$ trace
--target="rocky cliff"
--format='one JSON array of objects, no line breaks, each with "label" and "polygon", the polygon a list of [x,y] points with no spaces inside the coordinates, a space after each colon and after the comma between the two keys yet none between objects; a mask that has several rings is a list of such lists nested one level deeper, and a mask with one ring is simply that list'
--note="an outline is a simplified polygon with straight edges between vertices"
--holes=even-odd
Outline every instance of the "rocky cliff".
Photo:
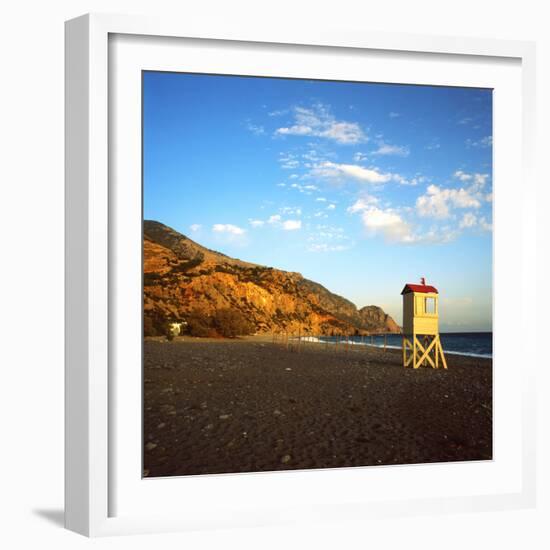
[{"label": "rocky cliff", "polygon": [[253,323],[258,333],[279,330],[316,334],[382,332],[400,332],[398,325],[377,306],[366,306],[359,311],[352,302],[331,292],[318,283],[306,279],[299,273],[283,271],[238,260],[206,248],[168,227],[156,221],[144,221],[144,317],[157,327],[164,322],[184,320],[191,312],[211,317],[217,311],[227,308],[241,312]]},{"label": "rocky cliff", "polygon": [[393,319],[393,318],[384,312],[379,306],[371,305],[359,309],[359,315],[362,321],[362,325],[368,330],[373,332],[378,331],[393,333],[400,333],[401,329]]}]

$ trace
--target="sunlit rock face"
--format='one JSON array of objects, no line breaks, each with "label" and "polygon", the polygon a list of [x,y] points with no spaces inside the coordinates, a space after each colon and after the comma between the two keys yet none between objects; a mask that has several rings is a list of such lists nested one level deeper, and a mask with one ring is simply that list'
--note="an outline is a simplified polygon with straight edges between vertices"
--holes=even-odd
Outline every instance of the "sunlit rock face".
[{"label": "sunlit rock face", "polygon": [[144,221],[143,259],[144,263],[144,316],[157,323],[183,321],[190,312],[199,312],[206,317],[215,315],[216,311],[228,308],[239,311],[256,326],[256,332],[285,331],[315,334],[359,334],[377,332],[401,332],[393,319],[377,306],[367,306],[359,310],[352,302],[331,292],[319,284],[304,278],[299,274],[241,261],[208,249],[159,222]]}]

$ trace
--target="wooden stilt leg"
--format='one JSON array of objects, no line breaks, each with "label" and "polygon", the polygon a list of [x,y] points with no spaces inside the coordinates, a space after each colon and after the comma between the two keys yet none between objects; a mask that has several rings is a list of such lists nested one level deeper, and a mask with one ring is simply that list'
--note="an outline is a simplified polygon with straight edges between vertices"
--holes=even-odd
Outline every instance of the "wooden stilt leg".
[{"label": "wooden stilt leg", "polygon": [[439,334],[438,336],[438,344],[439,352],[441,356],[442,362],[444,369],[447,369],[447,365],[445,357],[443,351],[440,341]]},{"label": "wooden stilt leg", "polygon": [[[430,337],[425,337],[425,348],[427,349],[431,342],[434,338],[432,336],[431,340]],[[428,363],[428,358],[430,358],[430,354],[429,353],[427,357],[423,362],[423,366],[426,366]],[[431,354],[431,351],[430,352]]]},{"label": "wooden stilt leg", "polygon": [[447,370],[447,365],[439,334],[433,335],[419,335],[414,334],[409,338],[405,335],[402,336],[402,358],[404,367],[412,366],[415,370],[423,366],[430,366],[435,369],[440,368],[440,364]]}]

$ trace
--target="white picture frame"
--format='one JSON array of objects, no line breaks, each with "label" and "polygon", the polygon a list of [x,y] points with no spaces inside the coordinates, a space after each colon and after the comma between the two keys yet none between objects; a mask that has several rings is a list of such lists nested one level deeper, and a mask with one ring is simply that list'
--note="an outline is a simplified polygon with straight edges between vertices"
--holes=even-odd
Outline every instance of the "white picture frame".
[{"label": "white picture frame", "polygon": [[[535,504],[534,370],[536,347],[519,342],[515,355],[496,357],[496,361],[509,362],[506,391],[495,422],[513,434],[489,468],[504,467],[496,476],[507,477],[514,483],[476,492],[465,485],[462,493],[418,492],[418,485],[427,486],[417,467],[377,469],[346,469],[329,475],[324,500],[314,491],[323,472],[294,472],[223,476],[196,476],[189,484],[196,493],[220,490],[230,496],[238,492],[251,498],[257,485],[269,494],[270,486],[300,485],[312,495],[289,507],[275,499],[255,502],[252,508],[243,500],[232,505],[231,497],[209,513],[197,506],[193,514],[183,507],[170,514],[159,502],[172,502],[151,488],[154,482],[163,484],[163,490],[178,491],[177,480],[132,480],[133,486],[147,483],[147,489],[140,497],[129,484],[121,482],[117,456],[135,447],[135,440],[123,440],[125,416],[118,413],[120,380],[112,375],[114,359],[111,308],[117,266],[122,260],[113,254],[119,234],[119,213],[110,183],[117,175],[118,152],[109,151],[109,143],[120,124],[111,109],[118,71],[125,68],[110,58],[110,40],[125,36],[144,60],[150,47],[141,43],[148,37],[164,40],[159,53],[167,58],[178,40],[208,41],[213,48],[233,48],[238,61],[240,47],[271,49],[284,48],[287,55],[298,57],[306,50],[314,55],[371,52],[407,60],[422,56],[439,64],[458,67],[461,61],[480,65],[480,80],[485,66],[512,66],[518,94],[506,100],[515,103],[519,135],[510,136],[510,144],[495,120],[495,149],[510,147],[520,144],[510,169],[521,181],[520,211],[527,212],[536,200],[532,153],[534,136],[535,52],[534,43],[479,39],[310,29],[297,32],[266,27],[242,30],[204,28],[190,22],[117,15],[88,15],[66,22],[66,497],[66,528],[90,536],[171,531],[239,525],[281,524],[286,522],[340,519],[528,507]],[[519,322],[526,324],[536,304],[535,287],[528,281],[535,267],[535,220],[523,215],[514,241],[520,249],[513,259],[497,253],[497,266],[514,261],[506,276],[519,278],[524,298]],[[356,486],[360,475],[383,494],[384,483],[393,482],[409,489],[391,498],[365,498],[345,488]],[[515,205],[504,185],[494,227],[505,236],[506,212]],[[495,308],[495,324],[505,340],[512,332],[502,310]],[[450,471],[434,465],[427,475],[439,487]],[[147,507],[120,507],[115,502],[137,502],[141,499],[159,507],[156,515]],[[218,63],[199,54],[194,61],[212,72]],[[128,387],[134,404],[141,399],[133,378]],[[495,270],[496,289],[503,288],[508,281]],[[491,479],[491,472],[481,464],[475,475]],[[125,56],[129,68],[136,72],[135,54]],[[511,369],[513,360],[523,356],[521,372]],[[495,178],[507,179],[497,161]],[[156,62],[153,54],[147,61],[147,69]],[[394,78],[407,78],[401,68]],[[127,491],[124,499],[112,493]],[[250,71],[255,72],[252,54]]]}]

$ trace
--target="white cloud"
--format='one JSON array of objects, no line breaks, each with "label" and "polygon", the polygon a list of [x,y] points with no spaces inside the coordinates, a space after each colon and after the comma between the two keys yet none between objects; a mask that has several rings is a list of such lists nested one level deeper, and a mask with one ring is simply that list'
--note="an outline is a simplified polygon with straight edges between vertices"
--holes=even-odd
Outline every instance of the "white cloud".
[{"label": "white cloud", "polygon": [[302,154],[302,158],[307,159],[305,160],[316,162],[320,160],[319,154],[318,154],[317,150],[313,149],[311,149],[304,153]]},{"label": "white cloud", "polygon": [[347,250],[350,248],[350,245],[337,244],[321,243],[313,243],[307,248],[311,252],[337,252]]},{"label": "white cloud", "polygon": [[316,226],[317,234],[325,237],[327,236],[332,237],[343,238],[344,228],[331,225],[323,224],[317,224]]},{"label": "white cloud", "polygon": [[464,214],[459,224],[460,229],[474,227],[477,223],[477,218],[473,213],[469,212]]},{"label": "white cloud", "polygon": [[327,129],[320,134],[323,137],[332,139],[341,144],[354,144],[362,141],[366,141],[366,137],[364,136],[363,132],[357,123],[343,122],[333,122]]},{"label": "white cloud", "polygon": [[319,197],[315,199],[316,201],[321,202],[326,202],[327,200],[327,199],[323,197]]},{"label": "white cloud", "polygon": [[200,230],[202,226],[201,224],[192,224],[190,227],[190,228],[192,232],[196,232]]},{"label": "white cloud", "polygon": [[294,154],[290,153],[279,153],[279,161],[281,168],[291,170],[299,168],[300,164],[299,160],[298,160]]},{"label": "white cloud", "polygon": [[213,231],[219,233],[227,233],[233,235],[243,235],[245,232],[245,230],[237,226],[230,224],[214,224],[212,228]]},{"label": "white cloud", "polygon": [[247,128],[249,131],[255,135],[261,135],[265,134],[265,130],[263,126],[259,125],[252,124],[251,122],[247,122]]},{"label": "white cloud", "polygon": [[354,144],[368,140],[358,123],[336,120],[328,107],[319,103],[310,108],[298,107],[293,108],[293,123],[291,126],[278,128],[275,132],[276,135],[287,135],[320,137],[330,139],[342,144]]},{"label": "white cloud", "polygon": [[387,144],[385,143],[381,143],[376,151],[373,152],[373,154],[378,155],[394,155],[406,157],[410,154],[409,148],[405,146],[400,146]]},{"label": "white cloud", "polygon": [[391,179],[402,185],[409,185],[413,186],[417,185],[426,181],[426,178],[423,176],[417,175],[409,179],[402,176],[398,174],[390,174]]},{"label": "white cloud", "polygon": [[369,235],[373,236],[382,235],[386,241],[400,243],[414,243],[416,240],[412,233],[411,226],[394,210],[390,208],[386,209],[381,209],[375,206],[370,206],[362,211],[361,220]]},{"label": "white cloud", "polygon": [[493,227],[492,228],[492,223],[488,222],[485,217],[481,217],[479,221],[479,227],[484,231],[492,231]]},{"label": "white cloud", "polygon": [[485,185],[486,182],[490,175],[486,174],[475,173],[473,176],[474,178],[474,183],[481,185]]},{"label": "white cloud", "polygon": [[440,148],[441,147],[440,143],[436,140],[432,140],[429,144],[425,146],[425,149],[430,150],[436,150]]},{"label": "white cloud", "polygon": [[410,179],[404,177],[399,174],[393,173],[384,173],[375,167],[367,168],[354,164],[343,164],[326,161],[315,165],[308,173],[309,177],[329,179],[329,180],[338,181],[349,179],[358,181],[363,183],[382,184],[390,181],[394,181],[402,185],[416,185],[426,180],[424,177],[418,175]]},{"label": "white cloud", "polygon": [[315,191],[319,191],[318,187],[312,184],[305,185],[297,183],[291,183],[290,187],[297,190],[301,193],[308,194],[306,195],[310,195]]},{"label": "white cloud", "polygon": [[[302,224],[301,220],[284,220],[280,214],[274,214],[269,217],[266,221],[260,220],[249,220],[251,225],[254,227],[261,227],[266,223],[272,226],[277,228],[281,228],[285,230],[295,230],[301,228]],[[291,213],[297,215],[301,215],[301,208],[288,207],[284,207],[280,210],[286,213]]]},{"label": "white cloud", "polygon": [[426,194],[419,197],[416,202],[416,207],[420,216],[427,217],[431,217],[443,219],[449,217],[451,208],[453,207],[460,208],[480,208],[480,201],[467,190],[463,188],[459,189],[445,189],[432,184],[428,186]]},{"label": "white cloud", "polygon": [[287,113],[288,111],[288,109],[283,109],[279,110],[275,110],[270,112],[268,112],[268,116],[273,117],[281,116]]},{"label": "white cloud", "polygon": [[355,213],[366,210],[371,206],[379,202],[377,198],[369,195],[367,195],[360,198],[351,206],[347,208],[347,212],[351,213]]},{"label": "white cloud", "polygon": [[412,244],[420,242],[424,240],[428,241],[432,240],[430,234],[425,238],[420,238],[414,235],[411,225],[405,221],[399,212],[391,208],[380,208],[372,204],[378,200],[373,197],[368,197],[357,200],[355,204],[348,208],[348,212],[361,214],[361,221],[366,230],[368,235],[372,237],[379,236],[383,237],[389,243]]},{"label": "white cloud", "polygon": [[309,252],[335,252],[349,249],[353,244],[342,227],[326,224],[317,224],[315,227],[315,232],[309,235],[307,240],[308,240],[310,244],[308,248]]},{"label": "white cloud", "polygon": [[286,220],[282,222],[282,226],[284,230],[296,230],[301,229],[302,225],[302,224],[301,220]]},{"label": "white cloud", "polygon": [[384,174],[373,168],[371,169],[357,165],[349,164],[340,164],[327,161],[319,164],[311,170],[310,174],[315,177],[320,177],[332,179],[351,178],[363,182],[379,184],[387,182],[392,178],[392,174]]},{"label": "white cloud", "polygon": [[404,244],[409,245],[446,243],[455,239],[459,234],[458,230],[449,226],[437,226],[424,231],[420,231],[404,218],[403,214],[411,214],[415,211],[410,208],[395,209],[388,205],[383,207],[378,205],[379,201],[376,197],[368,196],[363,196],[347,209],[350,214],[359,214],[368,236],[373,237],[379,236],[383,238],[389,243]]},{"label": "white cloud", "polygon": [[470,190],[480,191],[485,185],[489,177],[489,174],[475,173],[467,173],[458,169],[453,175],[457,179],[463,182],[472,182],[472,187],[471,185]]},{"label": "white cloud", "polygon": [[364,153],[360,152],[356,152],[353,158],[355,162],[361,162],[367,159],[367,155]]},{"label": "white cloud", "polygon": [[467,147],[471,147],[484,148],[491,147],[493,143],[493,139],[492,136],[486,136],[478,140],[474,140],[469,138],[465,140]]},{"label": "white cloud", "polygon": [[334,204],[330,204],[325,208],[328,210],[332,210],[336,209],[336,205]]},{"label": "white cloud", "polygon": [[465,181],[469,181],[472,179],[472,175],[459,170],[458,170],[454,172],[454,177],[464,182]]},{"label": "white cloud", "polygon": [[299,207],[283,207],[279,209],[282,214],[291,215],[295,215],[300,216],[302,213],[302,209]]},{"label": "white cloud", "polygon": [[389,115],[390,118],[396,118],[401,116],[400,113],[396,112],[390,112]]},{"label": "white cloud", "polygon": [[276,130],[276,133],[283,135],[285,134],[294,135],[314,135],[313,130],[311,127],[304,125],[294,125],[290,127],[283,127]]}]

